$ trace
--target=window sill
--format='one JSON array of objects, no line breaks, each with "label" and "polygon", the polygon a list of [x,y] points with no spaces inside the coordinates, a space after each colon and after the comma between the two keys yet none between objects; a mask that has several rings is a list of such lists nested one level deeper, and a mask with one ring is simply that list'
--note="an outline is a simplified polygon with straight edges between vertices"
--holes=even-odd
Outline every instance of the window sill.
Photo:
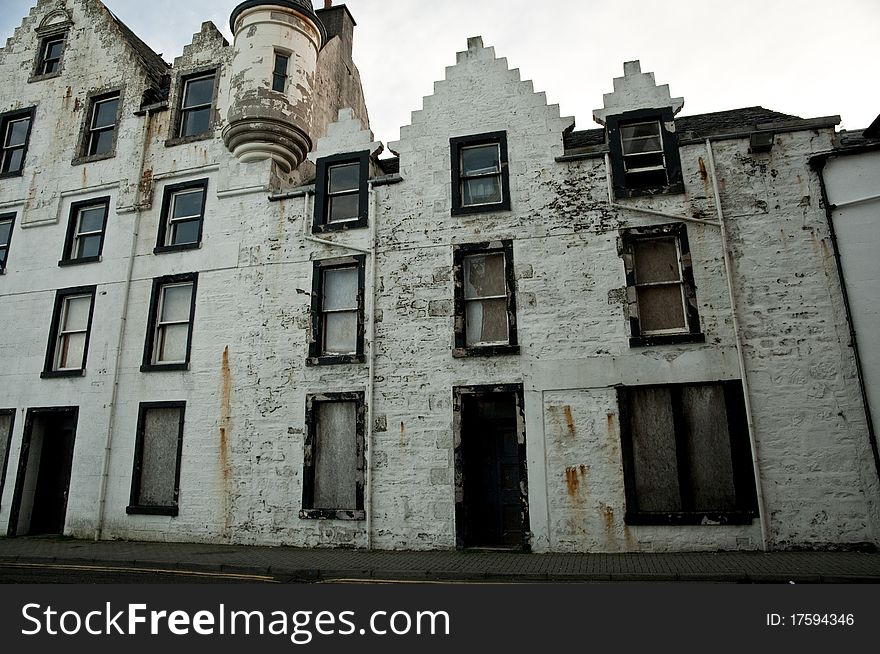
[{"label": "window sill", "polygon": [[329,232],[336,232],[347,231],[353,229],[368,228],[368,222],[366,218],[360,218],[360,219],[341,222],[313,224],[312,234],[317,234]]},{"label": "window sill", "polygon": [[187,243],[171,245],[156,246],[153,251],[154,254],[162,254],[166,253],[200,249],[202,244],[198,242],[196,243]]},{"label": "window sill", "polygon": [[42,372],[40,376],[42,379],[59,378],[66,378],[81,377],[85,376],[85,369],[67,370],[47,370]]},{"label": "window sill", "polygon": [[71,161],[71,165],[75,166],[104,160],[114,158],[116,155],[115,146],[112,151],[107,153],[93,155],[77,157]]},{"label": "window sill", "polygon": [[200,134],[181,137],[168,138],[165,142],[165,147],[171,147],[211,139],[214,137],[214,128],[210,130]]},{"label": "window sill", "polygon": [[365,520],[366,517],[365,510],[318,509],[302,509],[299,513],[299,518],[302,519],[328,520],[333,519],[339,520],[358,521]]},{"label": "window sill", "polygon": [[23,177],[23,169],[17,171],[4,173],[0,174],[0,179],[10,178],[17,177]]},{"label": "window sill", "polygon": [[456,358],[461,358],[483,356],[516,355],[520,354],[520,345],[493,345],[491,346],[480,346],[457,348],[453,349],[452,356]]},{"label": "window sill", "polygon": [[33,83],[55,78],[61,76],[61,72],[60,70],[50,73],[38,75],[33,75],[28,79],[28,83]]},{"label": "window sill", "polygon": [[177,506],[170,507],[162,506],[126,506],[126,513],[129,515],[155,515],[176,517],[178,515],[179,511]]},{"label": "window sill", "polygon": [[619,199],[661,195],[676,195],[683,194],[685,191],[683,182],[678,181],[664,186],[654,187],[637,188],[631,189],[623,187],[615,187],[615,198]]},{"label": "window sill", "polygon": [[451,215],[455,216],[462,215],[478,214],[502,211],[507,211],[511,210],[509,197],[500,202],[491,204],[470,206],[453,206],[451,210]]},{"label": "window sill", "polygon": [[145,364],[141,365],[140,370],[142,372],[160,372],[183,371],[187,371],[189,368],[189,363],[171,363],[167,364]]},{"label": "window sill", "polygon": [[365,356],[362,354],[354,354],[350,355],[326,356],[312,357],[306,358],[306,364],[310,366],[339,365],[350,364],[361,364],[365,362]]},{"label": "window sill", "polygon": [[757,516],[757,511],[729,511],[727,512],[675,512],[665,513],[661,512],[651,513],[626,513],[624,521],[626,525],[646,525],[716,526],[731,525],[750,525]]},{"label": "window sill", "polygon": [[75,266],[74,265],[93,263],[99,262],[103,259],[99,254],[99,256],[76,258],[78,259],[63,259],[58,262],[59,267]]},{"label": "window sill", "polygon": [[662,345],[693,343],[705,343],[705,336],[703,333],[687,333],[683,334],[648,335],[644,336],[632,337],[629,340],[630,347],[646,347]]}]

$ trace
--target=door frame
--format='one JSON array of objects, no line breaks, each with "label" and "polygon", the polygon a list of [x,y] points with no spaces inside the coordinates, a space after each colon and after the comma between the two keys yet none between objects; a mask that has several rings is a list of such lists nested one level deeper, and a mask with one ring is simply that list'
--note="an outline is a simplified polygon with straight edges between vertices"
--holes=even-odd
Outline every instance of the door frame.
[{"label": "door frame", "polygon": [[[61,407],[43,407],[27,409],[19,456],[16,481],[7,530],[7,537],[16,537],[17,528],[19,519],[23,492],[28,465],[34,420],[37,416],[52,413],[64,413],[71,414],[75,424],[74,433],[74,450],[78,422],[79,406],[63,406]],[[65,500],[64,511],[66,521],[67,500]],[[70,480],[68,480],[68,498],[69,496],[69,486]]]},{"label": "door frame", "polygon": [[455,539],[457,549],[464,549],[465,526],[464,513],[465,506],[464,495],[464,464],[462,442],[463,397],[468,396],[484,396],[496,394],[512,395],[514,397],[517,435],[520,483],[520,499],[523,539],[521,550],[530,553],[532,536],[530,529],[529,512],[527,455],[526,450],[526,427],[524,411],[524,397],[523,384],[509,384],[469,385],[453,387],[453,436],[455,523]]}]

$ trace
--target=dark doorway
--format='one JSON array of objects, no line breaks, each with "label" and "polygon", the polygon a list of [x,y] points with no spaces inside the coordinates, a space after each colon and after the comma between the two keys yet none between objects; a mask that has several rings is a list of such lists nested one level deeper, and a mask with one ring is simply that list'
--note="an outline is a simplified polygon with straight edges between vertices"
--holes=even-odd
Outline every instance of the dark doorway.
[{"label": "dark doorway", "polygon": [[521,386],[468,387],[456,389],[457,433],[456,446],[456,496],[457,540],[460,547],[527,549],[529,544],[524,424],[522,418]]},{"label": "dark doorway", "polygon": [[78,413],[77,407],[28,410],[23,437],[15,490],[8,529],[8,536],[46,534],[61,534],[64,530]]}]

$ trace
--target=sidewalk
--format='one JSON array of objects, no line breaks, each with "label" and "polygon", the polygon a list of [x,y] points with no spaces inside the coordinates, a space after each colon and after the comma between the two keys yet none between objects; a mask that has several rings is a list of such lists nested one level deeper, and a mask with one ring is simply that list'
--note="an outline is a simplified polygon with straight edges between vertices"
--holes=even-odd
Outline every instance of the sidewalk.
[{"label": "sidewalk", "polygon": [[278,547],[101,541],[81,541],[62,538],[0,538],[0,563],[56,563],[267,575],[281,581],[334,581],[343,580],[563,582],[655,581],[843,583],[858,582],[880,583],[880,553],[840,552],[754,552],[641,554],[530,554],[506,552],[441,551],[437,552],[369,552],[358,550],[312,550]]}]

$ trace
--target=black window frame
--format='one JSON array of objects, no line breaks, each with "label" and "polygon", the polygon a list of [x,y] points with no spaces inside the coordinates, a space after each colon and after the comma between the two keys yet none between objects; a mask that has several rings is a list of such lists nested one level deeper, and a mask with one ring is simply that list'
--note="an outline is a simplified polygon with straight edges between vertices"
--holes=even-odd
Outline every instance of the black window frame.
[{"label": "black window frame", "polygon": [[[511,210],[507,131],[497,131],[480,134],[450,138],[451,178],[451,188],[452,198],[451,215],[466,215]],[[461,190],[461,152],[463,148],[494,144],[499,147],[501,185],[502,195],[501,201],[496,203],[473,205],[464,205]]]},{"label": "black window frame", "polygon": [[[186,405],[186,401],[166,401],[162,402],[140,402],[139,407],[136,440],[131,485],[130,501],[126,509],[127,515],[150,515],[177,516],[179,512],[179,495]],[[139,499],[142,480],[142,473],[143,455],[147,412],[152,409],[168,409],[175,408],[180,409],[179,426],[177,442],[174,496],[174,504],[169,506],[143,505],[139,503]]]},{"label": "black window frame", "polygon": [[[694,280],[692,258],[685,223],[672,223],[668,224],[636,227],[620,230],[619,253],[623,259],[627,290],[627,315],[630,327],[629,346],[638,347],[685,343],[705,343],[705,336],[701,328],[696,292],[697,288]],[[633,245],[639,241],[664,238],[674,238],[677,244],[681,277],[680,284],[683,290],[683,306],[688,329],[677,333],[653,334],[644,334],[639,316],[636,267]]]},{"label": "black window frame", "polygon": [[[213,138],[216,127],[216,115],[220,68],[215,65],[209,65],[184,72],[179,74],[176,84],[176,100],[169,121],[171,126],[170,137],[164,144],[168,147]],[[209,108],[210,117],[208,129],[197,134],[183,135],[182,130],[185,113],[194,109],[183,107],[186,96],[186,89],[189,82],[212,77],[213,81],[212,96]]]},{"label": "black window frame", "polygon": [[[15,426],[15,420],[17,412],[16,409],[0,409],[0,416],[10,416],[10,422],[8,434],[5,435],[6,441],[5,454],[0,463],[0,492],[0,507],[2,507],[2,498],[5,485],[8,464],[10,457],[10,451],[12,443],[12,438]],[[0,439],[4,438],[4,434],[0,433]]]},{"label": "black window frame", "polygon": [[[41,378],[83,377],[85,374],[94,314],[96,293],[96,285],[72,287],[56,291],[54,306],[44,364],[44,368],[41,374]],[[90,306],[83,351],[82,367],[75,369],[55,369],[59,333],[61,328],[60,322],[64,305],[69,297],[90,295]]]},{"label": "black window frame", "polygon": [[[515,269],[513,253],[513,241],[509,239],[504,240],[453,245],[454,305],[454,329],[455,345],[452,355],[457,358],[473,356],[490,356],[520,354],[520,347],[518,341]],[[507,296],[508,342],[504,344],[467,345],[466,304],[464,289],[464,259],[471,255],[492,254],[503,253],[505,268],[505,281]]]},{"label": "black window frame", "polygon": [[[97,262],[101,262],[110,208],[110,195],[71,203],[63,255],[57,265],[66,266]],[[73,253],[76,242],[79,211],[98,206],[104,206],[104,217],[101,230],[98,256],[93,256],[74,258]]]},{"label": "black window frame", "polygon": [[[291,53],[281,51],[276,49],[274,52],[273,63],[273,67],[271,81],[271,88],[274,92],[285,93],[287,89],[287,82],[289,78],[289,70]],[[285,61],[284,72],[279,72],[279,62],[282,58]],[[280,82],[281,88],[278,88]]]},{"label": "black window frame", "polygon": [[[368,226],[369,202],[369,188],[368,184],[369,172],[369,150],[359,152],[339,154],[318,159],[316,163],[315,200],[312,233],[319,233],[364,228]],[[359,182],[357,191],[345,192],[351,194],[358,193],[358,215],[356,219],[337,222],[329,222],[330,200],[329,184],[332,168],[349,164],[359,164]]]},{"label": "black window frame", "polygon": [[[164,276],[153,279],[142,364],[140,368],[141,372],[180,371],[185,371],[189,369],[194,328],[198,280],[199,273],[186,273]],[[162,290],[165,286],[173,285],[191,282],[192,288],[188,333],[185,358],[185,362],[178,362],[160,363],[153,360],[156,343],[158,315]]]},{"label": "black window frame", "polygon": [[[607,118],[606,125],[614,193],[616,198],[626,198],[653,195],[668,195],[684,193],[677,133],[673,129],[669,129],[667,125],[674,125],[674,114],[671,107],[653,109],[643,109],[621,113]],[[627,182],[620,128],[628,125],[653,121],[658,121],[663,147],[664,164],[667,180],[667,184],[647,186],[629,186]]]},{"label": "black window frame", "polygon": [[[72,165],[78,165],[112,158],[116,157],[120,125],[123,115],[124,92],[122,87],[114,87],[92,92],[87,99],[88,110],[84,117],[77,147],[77,156],[72,160]],[[114,100],[117,102],[115,121],[112,127],[93,130],[96,110],[99,104]],[[92,141],[92,137],[95,132],[112,130],[111,144],[109,151],[95,154],[90,153]]]},{"label": "black window frame", "polygon": [[9,237],[5,245],[0,245],[0,250],[3,254],[0,257],[0,275],[5,274],[6,267],[8,263],[9,255],[11,248],[11,244],[14,231],[17,214],[16,212],[9,212],[11,213],[0,214],[0,222],[10,221]]},{"label": "black window frame", "polygon": [[[309,354],[306,364],[311,365],[326,365],[359,364],[365,361],[364,347],[366,255],[361,254],[338,258],[314,261],[311,300],[311,331],[309,339]],[[324,275],[328,271],[348,268],[356,268],[358,272],[356,352],[352,354],[324,354],[324,326],[323,297]]]},{"label": "black window frame", "polygon": [[[311,519],[364,520],[366,516],[364,505],[365,463],[365,449],[364,440],[366,417],[365,393],[360,390],[350,392],[332,392],[306,395],[305,406],[305,416],[306,434],[304,442],[302,498],[302,507],[299,513],[300,519]],[[356,421],[355,430],[357,461],[357,467],[355,471],[355,485],[356,505],[353,509],[333,508],[314,508],[315,469],[314,462],[317,440],[317,416],[316,403],[354,402],[356,406]]]},{"label": "black window frame", "polygon": [[[665,384],[617,386],[617,397],[620,414],[621,447],[626,503],[624,522],[628,525],[748,525],[758,516],[755,479],[752,464],[742,382],[738,380]],[[632,438],[630,389],[664,388],[670,390],[674,423],[680,494],[684,507],[691,501],[686,480],[683,476],[686,470],[682,457],[686,457],[686,448],[683,443],[684,436],[683,415],[680,396],[682,387],[722,386],[725,401],[731,450],[731,466],[737,506],[735,510],[717,510],[643,511],[639,509]]]},{"label": "black window frame", "polygon": [[[53,78],[61,75],[64,58],[68,44],[69,31],[67,27],[62,30],[48,33],[44,33],[39,40],[39,47],[34,61],[33,72],[28,82],[40,81]],[[62,47],[61,52],[57,60],[57,66],[56,70],[49,72],[45,72],[44,68],[47,61],[46,54],[49,44],[58,41],[62,41]]]},{"label": "black window frame", "polygon": [[[209,184],[209,179],[205,178],[165,186],[163,190],[163,197],[156,245],[153,252],[159,254],[201,248],[204,228],[204,221]],[[166,244],[169,233],[174,231],[170,229],[172,201],[175,194],[200,188],[202,192],[202,201],[200,210],[198,238],[195,242],[175,244]]]},{"label": "black window frame", "polygon": [[[0,113],[0,178],[19,177],[23,175],[24,168],[26,164],[28,151],[37,107],[33,106],[27,108]],[[24,145],[7,148],[5,144],[7,135],[8,125],[13,122],[25,118],[29,121]],[[18,149],[18,147],[22,148],[22,156],[20,168],[14,171],[1,172],[5,162],[7,149]]]}]

